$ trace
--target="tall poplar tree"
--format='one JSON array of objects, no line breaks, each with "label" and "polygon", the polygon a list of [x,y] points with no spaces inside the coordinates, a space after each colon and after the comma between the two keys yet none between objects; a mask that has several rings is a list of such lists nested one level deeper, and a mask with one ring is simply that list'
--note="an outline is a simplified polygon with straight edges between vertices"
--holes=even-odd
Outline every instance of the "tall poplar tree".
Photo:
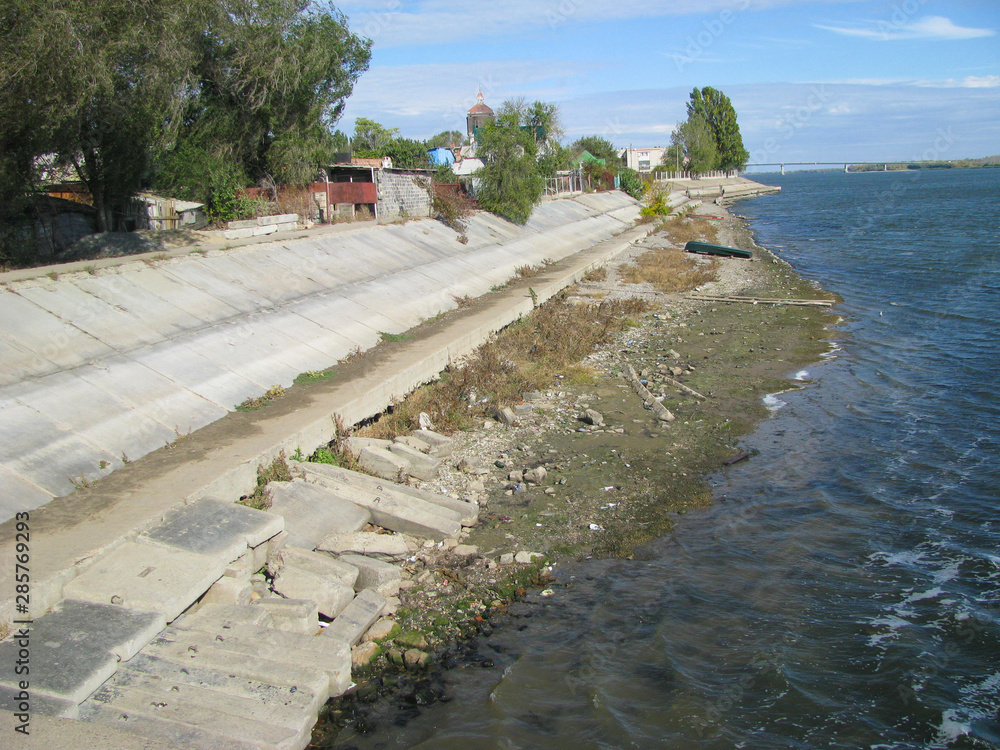
[{"label": "tall poplar tree", "polygon": [[714,136],[717,150],[717,159],[716,168],[726,170],[742,170],[749,159],[749,152],[744,148],[735,110],[729,98],[722,92],[710,87],[696,88],[692,91],[687,108],[689,121],[696,115],[704,119]]}]

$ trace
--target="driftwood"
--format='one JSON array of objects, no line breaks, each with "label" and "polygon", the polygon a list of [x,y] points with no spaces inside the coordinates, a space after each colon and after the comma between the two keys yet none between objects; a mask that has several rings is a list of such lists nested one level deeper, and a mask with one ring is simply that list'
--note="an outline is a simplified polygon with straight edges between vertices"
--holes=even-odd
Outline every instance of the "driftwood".
[{"label": "driftwood", "polygon": [[773,298],[767,298],[743,296],[730,296],[703,294],[693,294],[688,297],[694,300],[717,302],[736,302],[756,304],[772,304],[798,306],[808,306],[829,307],[836,304],[836,300]]}]

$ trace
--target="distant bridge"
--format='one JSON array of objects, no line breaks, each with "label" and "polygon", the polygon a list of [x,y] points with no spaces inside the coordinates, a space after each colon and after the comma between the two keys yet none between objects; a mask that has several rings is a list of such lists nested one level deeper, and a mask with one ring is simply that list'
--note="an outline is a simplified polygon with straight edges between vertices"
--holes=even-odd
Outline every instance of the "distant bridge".
[{"label": "distant bridge", "polygon": [[856,160],[852,161],[814,162],[788,162],[762,163],[747,164],[744,168],[757,167],[780,167],[781,174],[785,174],[785,166],[838,166],[842,164],[845,172],[850,172],[851,165],[866,164],[883,164],[883,171],[888,171],[889,165],[901,165],[941,163],[927,160],[887,161],[875,160]]}]

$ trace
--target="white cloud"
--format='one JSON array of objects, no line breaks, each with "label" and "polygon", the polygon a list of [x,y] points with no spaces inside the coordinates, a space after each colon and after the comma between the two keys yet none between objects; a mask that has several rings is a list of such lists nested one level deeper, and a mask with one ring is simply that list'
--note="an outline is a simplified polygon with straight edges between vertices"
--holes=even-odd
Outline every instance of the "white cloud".
[{"label": "white cloud", "polygon": [[909,22],[897,23],[885,21],[876,21],[865,26],[853,27],[839,27],[816,24],[815,27],[843,35],[863,38],[879,41],[889,41],[915,39],[960,40],[993,36],[997,33],[994,29],[962,27],[957,26],[948,18],[941,16],[929,16]]}]

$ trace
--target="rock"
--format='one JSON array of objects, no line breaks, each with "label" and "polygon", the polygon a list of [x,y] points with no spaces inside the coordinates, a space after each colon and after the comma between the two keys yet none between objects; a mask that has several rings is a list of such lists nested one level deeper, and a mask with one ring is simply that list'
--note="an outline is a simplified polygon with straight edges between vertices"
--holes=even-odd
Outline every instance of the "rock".
[{"label": "rock", "polygon": [[409,631],[400,635],[395,638],[395,643],[401,646],[410,648],[426,650],[429,646],[426,636],[421,631]]},{"label": "rock", "polygon": [[461,459],[456,466],[457,470],[476,475],[483,475],[489,473],[481,458],[475,457],[467,457]]},{"label": "rock", "polygon": [[460,544],[450,551],[455,555],[461,557],[470,557],[478,554],[478,547],[474,545]]},{"label": "rock", "polygon": [[506,407],[494,409],[493,415],[496,420],[509,427],[517,424],[518,420],[517,415],[509,408]]},{"label": "rock", "polygon": [[536,552],[520,551],[514,557],[514,562],[521,564],[529,564],[533,563],[535,559],[541,558],[545,555]]},{"label": "rock", "polygon": [[578,418],[587,424],[594,426],[604,426],[604,417],[598,412],[589,408]]},{"label": "rock", "polygon": [[380,534],[372,532],[355,532],[348,534],[332,534],[324,538],[317,546],[317,550],[337,554],[352,553],[390,560],[401,560],[408,555],[409,550],[405,537],[395,534]]},{"label": "rock", "polygon": [[396,637],[400,632],[400,626],[396,621],[388,618],[383,618],[372,625],[362,638],[363,641],[380,641]]},{"label": "rock", "polygon": [[549,495],[555,495],[556,493],[554,489],[555,488],[549,487],[544,489],[544,494]]},{"label": "rock", "polygon": [[526,404],[518,404],[513,407],[514,414],[517,416],[525,416],[531,413],[533,409],[532,405]]},{"label": "rock", "polygon": [[500,556],[499,561],[499,565],[510,565],[514,563],[515,559],[515,555],[512,553],[505,553]]},{"label": "rock", "polygon": [[389,596],[385,598],[385,604],[382,613],[388,616],[395,615],[399,610],[401,603],[398,596]]},{"label": "rock", "polygon": [[405,663],[403,653],[400,649],[392,648],[387,651],[387,659],[394,665],[402,667]]},{"label": "rock", "polygon": [[541,393],[536,391],[530,391],[522,394],[522,399],[527,402],[539,400],[543,397]]},{"label": "rock", "polygon": [[681,355],[671,348],[667,353],[668,356],[674,359],[679,359]]},{"label": "rock", "polygon": [[429,654],[416,648],[407,650],[404,654],[404,661],[406,666],[413,669],[424,669],[430,664],[431,658]]},{"label": "rock", "polygon": [[684,369],[680,367],[669,367],[668,369],[671,375],[677,377],[683,375]]},{"label": "rock", "polygon": [[511,471],[508,475],[508,480],[515,484],[520,484],[523,480],[523,472],[519,470],[514,470],[516,471]]},{"label": "rock", "polygon": [[474,480],[468,483],[467,488],[469,492],[478,493],[485,491],[485,484],[480,480]]},{"label": "rock", "polygon": [[523,478],[525,482],[539,484],[545,480],[547,475],[547,472],[545,468],[541,466],[524,472]]},{"label": "rock", "polygon": [[351,652],[352,666],[357,669],[363,668],[369,665],[381,652],[381,648],[377,643],[369,641],[353,647]]}]

